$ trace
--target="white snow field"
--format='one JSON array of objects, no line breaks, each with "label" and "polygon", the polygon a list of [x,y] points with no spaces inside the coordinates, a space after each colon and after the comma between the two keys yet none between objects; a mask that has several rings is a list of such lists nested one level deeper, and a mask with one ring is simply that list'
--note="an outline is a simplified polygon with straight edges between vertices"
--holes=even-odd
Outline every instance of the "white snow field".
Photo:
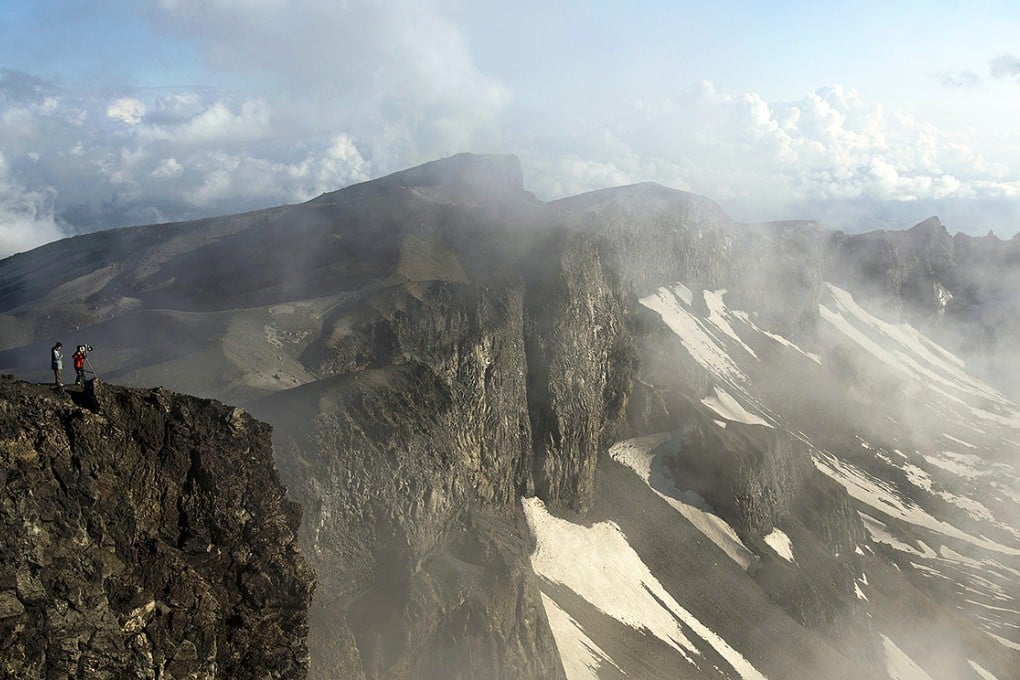
[{"label": "white snow field", "polygon": [[764,330],[757,326],[746,312],[728,309],[724,300],[726,289],[700,292],[709,311],[708,318],[701,318],[693,312],[694,293],[681,282],[668,287],[662,287],[653,294],[640,299],[640,303],[659,314],[668,327],[677,335],[694,360],[716,377],[733,386],[745,384],[748,378],[738,366],[740,359],[731,355],[726,348],[726,343],[741,348],[739,353],[757,360],[758,356],[736,331],[731,322],[736,319],[753,332],[769,338],[778,344],[820,364],[820,357],[801,348],[794,343],[778,334]]},{"label": "white snow field", "polygon": [[737,400],[721,387],[712,387],[713,395],[700,400],[718,415],[727,420],[769,427],[773,426],[762,418],[747,411]]},{"label": "white snow field", "polygon": [[886,666],[891,680],[932,680],[931,676],[926,673],[918,664],[905,653],[887,636],[881,635],[886,655]]},{"label": "white snow field", "polygon": [[973,660],[968,660],[968,663],[974,672],[983,680],[998,680],[998,678],[990,672],[985,669]]},{"label": "white snow field", "polygon": [[889,516],[949,537],[968,542],[978,547],[1008,555],[1020,555],[1020,550],[1002,545],[986,538],[974,536],[948,523],[936,518],[912,501],[902,498],[891,485],[875,478],[860,469],[829,454],[819,452],[814,457],[815,467],[846,488],[851,497]]},{"label": "white snow field", "polygon": [[655,454],[651,452],[669,438],[668,433],[621,441],[611,447],[609,452],[612,458],[630,468],[657,494],[746,571],[757,558],[746,546],[727,522],[716,514],[699,495],[692,491],[680,491],[667,476],[653,466]]},{"label": "white snow field", "polygon": [[778,555],[789,562],[794,563],[796,562],[794,555],[792,543],[787,534],[778,528],[774,528],[764,539],[765,543],[771,547]]},{"label": "white snow field", "polygon": [[568,680],[598,680],[598,670],[607,664],[621,670],[601,648],[589,639],[577,622],[559,607],[556,602],[543,593],[541,598]]},{"label": "white snow field", "polygon": [[748,379],[716,337],[712,327],[718,333],[718,328],[699,318],[695,315],[687,301],[690,291],[680,283],[668,288],[661,288],[654,294],[641,299],[639,303],[658,313],[666,324],[679,338],[694,360],[713,375],[733,384],[745,384]]},{"label": "white snow field", "polygon": [[[784,429],[807,445],[817,470],[842,486],[853,500],[870,538],[909,556],[904,568],[954,589],[954,606],[1002,645],[1014,650],[1019,606],[1015,596],[1020,574],[1015,567],[1020,551],[1020,533],[1014,522],[1020,502],[1020,470],[1009,456],[1009,446],[1020,456],[1020,408],[1002,393],[969,373],[966,364],[909,324],[885,322],[860,306],[849,292],[827,282],[818,308],[823,332],[817,355],[755,325],[753,315],[726,307],[727,290],[693,290],[678,282],[640,300],[641,304],[659,315],[694,363],[709,374],[709,387],[699,400],[719,427],[737,423]],[[859,449],[838,442],[820,446],[811,440],[819,433],[790,413],[754,377],[763,374],[767,339],[786,349],[788,361],[803,360],[795,375],[839,380],[838,368],[848,357],[879,376],[888,374],[910,402],[857,434]],[[615,444],[610,455],[630,469],[744,569],[756,559],[729,526],[686,492],[676,489],[655,461],[652,451],[665,440],[634,439]],[[897,679],[929,677],[888,638],[884,639],[890,675]],[[779,528],[764,541],[780,557],[796,565],[796,547]],[[853,596],[862,601],[875,596],[862,581],[854,585]],[[865,384],[855,399],[872,399]],[[889,397],[875,392],[876,407]],[[876,554],[864,543],[862,553]]]},{"label": "white snow field", "polygon": [[[536,540],[536,548],[531,557],[532,568],[542,578],[567,587],[600,611],[633,628],[647,631],[675,650],[697,668],[699,659],[705,662],[697,646],[684,632],[685,627],[719,654],[740,678],[760,680],[765,677],[740,653],[678,603],[662,586],[630,545],[619,527],[610,522],[599,522],[587,527],[557,518],[549,513],[539,498],[523,498],[522,502],[529,527]],[[593,650],[564,652],[562,648],[578,644],[577,635],[556,638],[562,654],[584,660]]]},{"label": "white snow field", "polygon": [[[892,324],[875,317],[857,304],[850,293],[831,284],[827,284],[828,295],[819,306],[820,317],[846,337],[889,367],[906,376],[918,381],[958,407],[962,407],[971,415],[1011,427],[1020,427],[1020,418],[1013,403],[994,388],[968,374],[962,361],[927,338],[908,324]],[[967,399],[975,400],[980,404],[991,404],[987,407],[977,407]]]}]

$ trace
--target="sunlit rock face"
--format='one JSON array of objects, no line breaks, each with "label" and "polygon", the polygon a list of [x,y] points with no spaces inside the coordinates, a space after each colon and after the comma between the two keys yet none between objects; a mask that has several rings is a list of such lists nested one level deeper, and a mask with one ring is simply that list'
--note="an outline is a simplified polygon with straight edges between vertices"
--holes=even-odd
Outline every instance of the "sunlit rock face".
[{"label": "sunlit rock face", "polygon": [[307,611],[314,579],[295,542],[301,513],[285,496],[273,464],[269,427],[236,408],[160,390],[140,390],[90,383],[83,389],[57,390],[0,378],[0,478],[3,484],[0,523],[0,675],[21,678],[86,677],[94,678],[225,677],[303,678],[308,674]]},{"label": "sunlit rock face", "polygon": [[[880,677],[911,672],[954,678],[981,671],[1009,678],[1015,665],[1020,538],[1017,533],[1020,417],[1010,396],[1005,354],[986,342],[967,344],[970,319],[1009,338],[1009,316],[997,311],[1015,245],[950,236],[936,219],[904,232],[846,236],[812,222],[738,224],[709,199],[643,183],[542,204],[526,191],[516,159],[462,155],[321,196],[305,204],[186,224],[145,227],[80,237],[0,262],[1,368],[45,378],[46,351],[56,337],[79,336],[96,347],[92,361],[109,381],[168,386],[241,404],[272,425],[276,460],[289,491],[305,508],[298,541],[319,577],[309,616],[310,674],[322,678]],[[977,275],[986,262],[1004,272],[1002,280]]]}]

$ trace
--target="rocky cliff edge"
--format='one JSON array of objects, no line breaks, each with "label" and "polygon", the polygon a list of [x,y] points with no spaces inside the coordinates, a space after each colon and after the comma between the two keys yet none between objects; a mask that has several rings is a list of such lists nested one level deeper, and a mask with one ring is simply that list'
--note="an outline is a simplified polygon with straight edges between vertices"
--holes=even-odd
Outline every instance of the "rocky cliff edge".
[{"label": "rocky cliff edge", "polygon": [[139,390],[91,383],[83,390],[58,390],[2,377],[0,387],[0,677],[179,678],[299,678],[307,675],[306,616],[314,578],[295,545],[300,509],[287,499],[273,464],[270,428],[238,409],[161,390]]}]

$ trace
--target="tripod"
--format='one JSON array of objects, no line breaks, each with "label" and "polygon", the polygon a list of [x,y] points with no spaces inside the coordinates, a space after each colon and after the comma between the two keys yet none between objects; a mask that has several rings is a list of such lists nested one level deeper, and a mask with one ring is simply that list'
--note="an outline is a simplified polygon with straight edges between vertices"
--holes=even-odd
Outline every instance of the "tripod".
[{"label": "tripod", "polygon": [[87,355],[85,357],[85,364],[87,368],[87,372],[92,374],[95,378],[99,378],[93,367]]}]

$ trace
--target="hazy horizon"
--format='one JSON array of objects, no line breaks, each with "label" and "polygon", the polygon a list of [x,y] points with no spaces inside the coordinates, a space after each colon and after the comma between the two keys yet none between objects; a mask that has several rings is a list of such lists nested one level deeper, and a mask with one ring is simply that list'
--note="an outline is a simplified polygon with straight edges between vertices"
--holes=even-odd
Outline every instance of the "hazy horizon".
[{"label": "hazy horizon", "polygon": [[1010,238],[1020,230],[1020,136],[1012,122],[1020,84],[1020,58],[1011,54],[1020,14],[1006,2],[950,3],[935,10],[917,1],[890,7],[873,1],[849,10],[788,1],[768,8],[657,1],[622,7],[606,3],[516,4],[438,0],[403,2],[250,0],[113,2],[87,7],[61,1],[12,0],[0,13],[0,258],[71,234],[111,227],[191,219],[290,203],[456,153],[509,153],[521,158],[527,188],[544,201],[611,186],[650,181],[708,196],[739,222],[811,218],[845,231],[908,227],[937,214],[951,231]]}]

